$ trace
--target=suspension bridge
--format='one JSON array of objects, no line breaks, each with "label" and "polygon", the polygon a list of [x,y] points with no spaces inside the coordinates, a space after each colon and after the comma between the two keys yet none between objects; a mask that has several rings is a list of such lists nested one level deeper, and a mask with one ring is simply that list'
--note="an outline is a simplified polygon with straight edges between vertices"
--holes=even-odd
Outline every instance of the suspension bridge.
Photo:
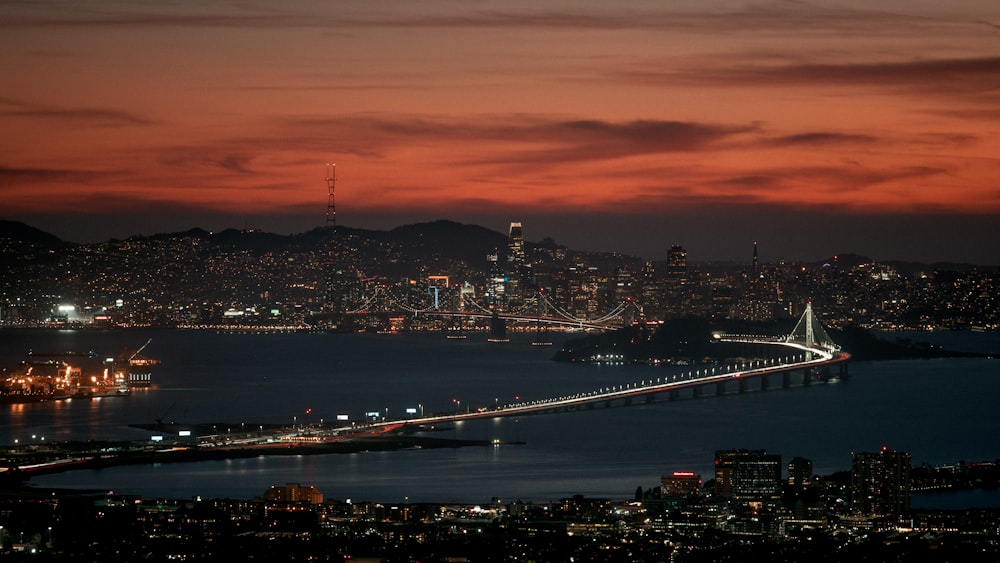
[{"label": "suspension bridge", "polygon": [[431,286],[426,295],[420,295],[418,299],[405,299],[386,286],[377,286],[354,306],[348,308],[346,313],[352,315],[395,312],[408,314],[417,317],[422,316],[446,318],[454,320],[471,319],[501,319],[507,322],[540,324],[585,330],[607,330],[621,327],[623,318],[629,313],[641,314],[641,307],[632,300],[625,300],[602,315],[591,318],[578,317],[554,303],[550,295],[544,292],[534,293],[528,301],[534,305],[507,310],[491,305],[484,305],[469,296],[461,299],[462,308],[453,310],[441,307],[436,287]]},{"label": "suspension bridge", "polygon": [[837,367],[840,380],[847,379],[847,362],[851,355],[841,350],[830,338],[814,314],[810,303],[790,334],[778,337],[716,333],[712,338],[718,342],[777,347],[784,355],[779,354],[769,358],[696,369],[683,373],[606,387],[558,397],[472,409],[468,405],[466,412],[451,412],[401,419],[386,419],[369,423],[368,427],[390,429],[406,425],[428,425],[469,420],[577,410],[592,408],[598,405],[631,404],[637,399],[652,403],[659,394],[671,400],[680,398],[682,391],[694,397],[702,395],[707,389],[717,394],[727,393],[732,386],[741,393],[750,390],[753,381],[763,391],[772,385],[772,378],[780,377],[781,385],[786,388],[795,382],[806,386],[817,380],[828,380],[831,376],[831,369]]}]

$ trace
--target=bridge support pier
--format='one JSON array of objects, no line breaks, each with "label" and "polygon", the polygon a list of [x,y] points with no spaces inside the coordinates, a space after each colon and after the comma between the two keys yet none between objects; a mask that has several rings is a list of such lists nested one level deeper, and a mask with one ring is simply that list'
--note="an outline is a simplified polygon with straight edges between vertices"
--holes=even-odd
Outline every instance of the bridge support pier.
[{"label": "bridge support pier", "polygon": [[701,396],[702,394],[702,386],[694,386],[692,389],[693,397],[697,398]]},{"label": "bridge support pier", "polygon": [[670,389],[668,392],[668,396],[669,400],[673,401],[678,399],[679,397],[679,391],[676,389]]},{"label": "bridge support pier", "polygon": [[716,383],[716,395],[721,395],[725,394],[726,390],[726,387],[725,382],[720,382]]},{"label": "bridge support pier", "polygon": [[803,371],[803,385],[808,386],[811,382],[812,377],[811,376],[811,369],[806,367]]},{"label": "bridge support pier", "polygon": [[782,372],[782,387],[786,388],[790,387],[791,383],[791,378],[792,374],[790,371]]},{"label": "bridge support pier", "polygon": [[629,406],[632,405],[633,402],[632,397],[626,397],[624,400],[624,402],[625,406]]},{"label": "bridge support pier", "polygon": [[655,393],[650,393],[645,395],[645,400],[646,404],[655,402]]},{"label": "bridge support pier", "polygon": [[769,375],[765,373],[760,378],[760,391],[764,391],[768,390],[769,386]]},{"label": "bridge support pier", "polygon": [[748,379],[746,378],[741,378],[739,381],[739,392],[744,394],[747,390],[748,386]]}]

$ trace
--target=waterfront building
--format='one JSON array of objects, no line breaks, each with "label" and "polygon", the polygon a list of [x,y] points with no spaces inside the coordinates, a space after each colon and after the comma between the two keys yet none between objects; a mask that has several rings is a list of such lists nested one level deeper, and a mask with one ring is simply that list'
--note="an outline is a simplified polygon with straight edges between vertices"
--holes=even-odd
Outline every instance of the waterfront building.
[{"label": "waterfront building", "polygon": [[270,501],[293,502],[307,502],[308,504],[317,505],[323,503],[323,495],[315,486],[302,486],[297,483],[289,483],[284,486],[280,486],[272,485],[264,494],[264,499]]}]

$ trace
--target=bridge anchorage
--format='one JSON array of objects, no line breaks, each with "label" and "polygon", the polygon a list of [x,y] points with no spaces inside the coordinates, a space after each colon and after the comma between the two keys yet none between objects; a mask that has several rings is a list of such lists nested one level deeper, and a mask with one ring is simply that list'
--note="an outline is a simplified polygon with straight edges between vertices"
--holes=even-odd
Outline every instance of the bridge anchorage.
[{"label": "bridge anchorage", "polygon": [[545,399],[491,406],[465,412],[451,412],[401,419],[372,422],[370,426],[389,427],[411,424],[419,425],[477,419],[498,418],[531,414],[572,411],[617,404],[627,405],[653,402],[658,394],[672,400],[686,397],[700,397],[707,391],[716,395],[726,393],[732,386],[741,393],[751,390],[751,382],[755,381],[762,392],[770,387],[772,377],[780,377],[782,387],[790,387],[794,382],[809,385],[815,381],[827,381],[831,379],[831,368],[837,367],[839,380],[847,380],[847,362],[851,355],[840,350],[823,328],[814,314],[810,303],[791,333],[785,336],[774,337],[717,333],[712,336],[716,342],[733,343],[774,349],[762,358],[737,360],[656,378]]}]

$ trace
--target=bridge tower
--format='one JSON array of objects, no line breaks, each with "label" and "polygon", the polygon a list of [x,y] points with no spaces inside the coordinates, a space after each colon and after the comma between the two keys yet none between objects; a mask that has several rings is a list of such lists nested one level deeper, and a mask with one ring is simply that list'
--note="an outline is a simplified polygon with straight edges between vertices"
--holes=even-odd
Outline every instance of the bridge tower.
[{"label": "bridge tower", "polygon": [[[785,339],[790,342],[795,341],[800,342],[810,349],[817,347],[817,346],[832,351],[839,348],[828,335],[822,325],[816,317],[811,307],[811,303],[808,303],[803,314],[793,330]],[[813,354],[807,352],[807,356],[811,359]]]},{"label": "bridge tower", "polygon": [[805,321],[805,343],[807,347],[812,348],[815,343],[815,335],[813,327],[813,312],[811,306],[811,302],[808,302],[803,317]]}]

